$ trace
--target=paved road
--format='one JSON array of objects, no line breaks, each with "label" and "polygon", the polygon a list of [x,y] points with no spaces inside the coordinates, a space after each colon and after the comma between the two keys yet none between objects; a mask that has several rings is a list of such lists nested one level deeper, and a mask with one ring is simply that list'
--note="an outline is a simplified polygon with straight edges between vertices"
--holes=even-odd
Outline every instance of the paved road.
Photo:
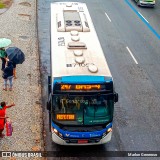
[{"label": "paved road", "polygon": [[[67,147],[59,146],[51,142],[50,135],[48,131],[48,122],[46,109],[44,112],[44,119],[46,135],[46,150],[61,151],[71,151],[76,152],[77,150],[83,154],[84,152],[97,153],[98,156],[99,151],[146,151],[150,150],[154,151],[159,150],[160,135],[159,133],[160,125],[159,127],[160,115],[159,117],[160,110],[159,106],[160,100],[160,52],[159,54],[160,40],[158,37],[160,33],[159,23],[160,5],[157,5],[154,9],[150,8],[143,8],[137,7],[135,3],[131,0],[122,0],[117,2],[117,0],[80,0],[87,4],[103,49],[115,82],[116,90],[119,94],[119,102],[115,105],[114,126],[112,140],[111,142],[103,146],[81,147]],[[50,72],[49,67],[49,55],[50,39],[49,35],[50,1],[39,1],[38,10],[39,43],[39,49],[41,56],[41,64],[43,87],[43,93],[44,107],[47,99],[47,76]],[[144,19],[139,15],[139,11],[143,15]],[[148,25],[145,21],[145,18],[149,23]],[[110,160],[115,158],[106,158]],[[65,158],[69,160],[73,158]],[[104,157],[98,159],[105,159]]]},{"label": "paved road", "polygon": [[129,0],[130,3],[141,13],[144,17],[153,27],[153,28],[157,30],[160,35],[160,29],[159,25],[160,26],[159,22],[160,12],[159,5],[160,7],[160,1],[158,1],[160,0],[156,1],[156,6],[153,8],[147,8],[141,7],[137,7],[133,0]]}]

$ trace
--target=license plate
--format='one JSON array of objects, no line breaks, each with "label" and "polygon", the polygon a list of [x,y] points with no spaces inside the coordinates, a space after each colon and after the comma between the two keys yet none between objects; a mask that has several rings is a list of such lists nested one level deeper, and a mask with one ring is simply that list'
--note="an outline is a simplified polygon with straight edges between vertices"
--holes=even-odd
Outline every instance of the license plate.
[{"label": "license plate", "polygon": [[84,143],[88,143],[88,140],[78,140],[79,145],[80,144]]}]

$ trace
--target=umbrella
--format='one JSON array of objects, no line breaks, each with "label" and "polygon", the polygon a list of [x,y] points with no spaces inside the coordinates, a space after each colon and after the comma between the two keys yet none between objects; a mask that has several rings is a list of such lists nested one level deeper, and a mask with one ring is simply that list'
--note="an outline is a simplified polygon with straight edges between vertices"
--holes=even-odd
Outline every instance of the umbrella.
[{"label": "umbrella", "polygon": [[7,57],[8,55],[9,60],[16,64],[22,64],[25,60],[25,55],[24,54],[19,48],[15,47],[10,47],[6,49]]},{"label": "umbrella", "polygon": [[0,48],[6,47],[11,44],[11,40],[6,38],[0,38]]}]

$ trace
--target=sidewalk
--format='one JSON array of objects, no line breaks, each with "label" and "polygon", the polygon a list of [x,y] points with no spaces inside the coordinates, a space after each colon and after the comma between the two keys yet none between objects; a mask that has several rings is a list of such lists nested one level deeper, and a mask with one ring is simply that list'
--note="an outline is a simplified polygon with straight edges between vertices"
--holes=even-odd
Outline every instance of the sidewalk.
[{"label": "sidewalk", "polygon": [[[41,100],[41,85],[40,81],[39,60],[38,46],[36,16],[36,0],[28,0],[24,1],[20,0],[14,0],[12,6],[4,13],[0,15],[0,38],[8,38],[12,40],[12,44],[9,46],[15,46],[21,49],[25,54],[26,61],[21,65],[17,65],[17,79],[13,81],[13,91],[2,91],[3,85],[2,73],[1,71],[0,86],[0,101],[6,101],[9,103],[15,102],[16,106],[12,107],[7,110],[7,115],[11,118],[13,126],[13,135],[10,137],[6,137],[0,140],[0,151],[43,151],[43,140],[42,125],[43,127]],[[1,60],[0,63],[1,66]]]}]

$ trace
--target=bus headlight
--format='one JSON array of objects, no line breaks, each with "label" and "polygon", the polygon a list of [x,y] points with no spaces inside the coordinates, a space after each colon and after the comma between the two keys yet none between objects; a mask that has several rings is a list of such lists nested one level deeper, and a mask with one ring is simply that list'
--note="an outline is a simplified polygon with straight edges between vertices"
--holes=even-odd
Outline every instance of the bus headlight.
[{"label": "bus headlight", "polygon": [[112,123],[108,123],[110,124],[106,125],[107,131],[106,129],[106,134],[109,134],[107,133],[112,132]]},{"label": "bus headlight", "polygon": [[52,127],[51,128],[52,133],[58,134],[58,133],[57,129],[56,129]]},{"label": "bus headlight", "polygon": [[63,138],[63,135],[59,132],[58,131],[58,130],[52,127],[51,129],[53,133],[54,133],[61,138]]},{"label": "bus headlight", "polygon": [[53,131],[54,133],[58,135],[58,130],[54,128]]},{"label": "bus headlight", "polygon": [[107,133],[112,132],[112,128],[108,128]]},{"label": "bus headlight", "polygon": [[109,128],[105,131],[107,132],[104,132],[102,137],[104,138],[109,132],[112,132],[112,128]]}]

